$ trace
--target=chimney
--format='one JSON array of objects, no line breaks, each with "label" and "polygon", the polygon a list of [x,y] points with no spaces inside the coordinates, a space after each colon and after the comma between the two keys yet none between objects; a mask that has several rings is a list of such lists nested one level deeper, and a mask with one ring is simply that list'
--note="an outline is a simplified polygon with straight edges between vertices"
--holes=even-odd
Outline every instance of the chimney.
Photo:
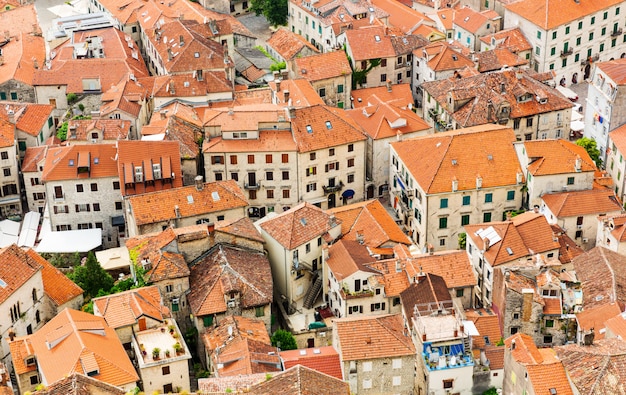
[{"label": "chimney", "polygon": [[[283,91],[284,99],[284,103],[288,103],[290,98],[290,94],[289,90],[285,90]],[[277,86],[278,88],[278,85]]]},{"label": "chimney", "polygon": [[33,59],[33,66],[35,69],[39,69],[39,67],[37,59]]},{"label": "chimney", "polygon": [[537,205],[536,204],[533,208],[533,212],[535,213],[539,213],[539,206]]},{"label": "chimney", "polygon": [[179,46],[181,47],[185,46],[183,45],[185,44],[183,35],[180,35],[179,38]]},{"label": "chimney", "polygon": [[398,260],[400,259],[396,260],[395,267],[396,265],[396,271],[397,273],[402,272],[402,265],[400,260]]},{"label": "chimney", "polygon": [[16,122],[15,117],[15,113],[13,109],[8,109],[7,112],[8,120],[11,124],[15,124]]},{"label": "chimney", "polygon": [[287,80],[289,76],[288,74],[289,74],[288,70],[284,69],[280,71],[281,79],[283,80]]},{"label": "chimney", "polygon": [[173,57],[173,54],[171,48],[169,48],[167,49],[168,57],[168,61],[172,61]]},{"label": "chimney", "polygon": [[296,115],[295,108],[289,106],[285,108],[285,110],[287,114],[288,119],[295,119]]},{"label": "chimney", "polygon": [[361,232],[357,231],[356,234],[356,240],[359,244],[363,245],[364,243],[364,234]]},{"label": "chimney", "polygon": [[481,189],[482,187],[482,177],[478,174],[476,177],[476,189]]},{"label": "chimney", "polygon": [[[429,255],[433,255],[434,251],[434,247],[433,245],[429,243],[428,246],[428,251]],[[421,274],[421,269],[420,272]]]},{"label": "chimney", "polygon": [[577,172],[581,172],[582,160],[580,156],[581,155],[577,155],[577,157],[575,163],[575,171]]},{"label": "chimney", "polygon": [[392,84],[390,80],[387,80],[386,85],[387,86],[387,90],[388,92],[392,92]]},{"label": "chimney", "polygon": [[523,173],[520,171],[519,170],[516,174],[516,180],[517,184],[522,184],[523,180]]},{"label": "chimney", "polygon": [[275,82],[276,87],[275,91],[277,92],[281,92],[280,91],[281,80],[280,79],[276,79]]},{"label": "chimney", "polygon": [[490,246],[490,242],[489,238],[485,237],[484,239],[483,237],[483,251],[487,251],[488,250]]},{"label": "chimney", "polygon": [[195,186],[197,191],[202,191],[204,186],[203,179],[204,178],[200,175],[199,175],[194,178],[195,183]]},{"label": "chimney", "polygon": [[453,176],[452,183],[452,192],[456,192],[458,189],[458,181],[455,176],[454,178]]},{"label": "chimney", "polygon": [[16,336],[16,335],[13,329],[9,329],[8,335],[11,342],[12,341],[13,341]]},{"label": "chimney", "polygon": [[506,85],[503,83],[501,83],[500,86],[500,91],[502,94],[506,93]]},{"label": "chimney", "polygon": [[181,218],[181,216],[180,209],[178,205],[175,205],[174,209],[176,218]]},{"label": "chimney", "polygon": [[160,113],[160,119],[162,120],[166,119],[166,116],[167,110],[161,110]]},{"label": "chimney", "polygon": [[175,94],[175,90],[174,81],[170,81],[169,84],[169,93],[173,95]]}]

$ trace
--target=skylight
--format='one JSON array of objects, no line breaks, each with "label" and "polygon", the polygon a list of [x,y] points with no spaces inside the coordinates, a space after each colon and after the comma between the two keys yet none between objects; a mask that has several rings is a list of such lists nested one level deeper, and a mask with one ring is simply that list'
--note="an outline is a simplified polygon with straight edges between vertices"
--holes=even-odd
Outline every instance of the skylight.
[{"label": "skylight", "polygon": [[332,129],[332,125],[330,121],[327,121],[325,122],[327,129]]},{"label": "skylight", "polygon": [[74,166],[74,161],[75,160],[71,159],[69,161],[69,166]]},{"label": "skylight", "polygon": [[194,203],[194,200],[192,195],[188,195],[187,198],[188,204],[190,204]]},{"label": "skylight", "polygon": [[217,191],[213,191],[215,192],[212,192],[212,197],[213,201],[219,201],[220,199],[220,197]]},{"label": "skylight", "polygon": [[99,162],[99,158],[97,157],[95,158],[94,159],[94,164],[98,164]]},{"label": "skylight", "polygon": [[380,42],[381,41],[380,36],[376,35],[375,34],[375,38],[374,36],[376,42]]},{"label": "skylight", "polygon": [[306,129],[308,133],[312,133],[312,127],[310,125],[306,125]]},{"label": "skylight", "polygon": [[7,284],[4,280],[0,279],[0,287],[4,288],[8,285]]},{"label": "skylight", "polygon": [[508,254],[509,255],[513,255],[513,252],[511,248],[509,247],[507,247],[506,250]]}]

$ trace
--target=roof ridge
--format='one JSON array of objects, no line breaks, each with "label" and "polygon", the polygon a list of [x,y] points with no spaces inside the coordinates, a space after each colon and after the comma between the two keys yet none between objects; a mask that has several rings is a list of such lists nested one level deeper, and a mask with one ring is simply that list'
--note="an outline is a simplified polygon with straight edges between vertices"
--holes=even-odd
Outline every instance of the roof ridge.
[{"label": "roof ridge", "polygon": [[615,273],[605,254],[604,248],[600,248],[599,250],[602,257],[610,272],[611,272],[612,294],[612,302],[616,302],[617,301],[616,288],[616,284]]},{"label": "roof ridge", "polygon": [[600,383],[600,380],[605,373],[606,373],[607,367],[609,364],[611,359],[609,355],[603,355],[604,361],[602,368],[601,368],[599,373],[596,374],[597,380],[592,384],[590,393],[594,393],[594,390],[596,386]]},{"label": "roof ridge", "polygon": [[389,314],[390,315],[380,316],[382,317],[377,317],[377,320],[385,330],[403,344],[404,348],[408,348],[406,346],[406,339],[403,339],[396,334],[396,331],[391,330],[387,325],[382,325],[382,322],[379,322],[383,319],[395,317],[395,315]]}]

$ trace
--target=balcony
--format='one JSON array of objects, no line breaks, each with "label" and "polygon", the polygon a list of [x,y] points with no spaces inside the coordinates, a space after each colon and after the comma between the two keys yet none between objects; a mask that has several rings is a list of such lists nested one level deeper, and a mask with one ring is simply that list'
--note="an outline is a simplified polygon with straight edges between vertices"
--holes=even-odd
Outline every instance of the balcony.
[{"label": "balcony", "polygon": [[166,321],[164,324],[135,333],[135,337],[133,341],[140,368],[154,364],[166,364],[181,360],[186,360],[191,358],[191,354],[188,350],[177,325],[172,321]]},{"label": "balcony", "polygon": [[438,356],[438,358],[433,358],[434,353],[430,355],[426,353],[422,353],[425,365],[429,371],[434,371],[457,368],[468,367],[474,367],[474,359],[469,353],[457,355],[446,355]]},{"label": "balcony", "polygon": [[65,201],[65,195],[64,193],[58,194],[55,193],[53,196],[53,201],[56,202],[61,202]]},{"label": "balcony", "polygon": [[327,185],[322,186],[323,189],[325,194],[334,193],[341,191],[343,189],[344,185],[342,181],[340,181],[337,185],[331,186],[325,186]]},{"label": "balcony", "polygon": [[566,57],[572,54],[573,54],[573,48],[568,48],[570,49],[562,50],[561,53],[560,57]]},{"label": "balcony", "polygon": [[618,28],[620,29],[614,30],[611,32],[611,37],[614,37],[622,35],[623,31],[622,28]]},{"label": "balcony", "polygon": [[436,108],[432,108],[428,110],[428,112],[429,116],[433,119],[436,119],[438,117],[439,113]]},{"label": "balcony", "polygon": [[261,186],[262,185],[258,182],[256,183],[244,183],[244,189],[249,190],[259,190]]}]

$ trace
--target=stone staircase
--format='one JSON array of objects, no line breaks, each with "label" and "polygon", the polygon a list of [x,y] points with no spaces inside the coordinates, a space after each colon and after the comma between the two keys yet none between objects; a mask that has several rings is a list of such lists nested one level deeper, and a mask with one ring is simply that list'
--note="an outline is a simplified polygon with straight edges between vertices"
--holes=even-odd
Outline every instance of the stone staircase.
[{"label": "stone staircase", "polygon": [[304,308],[309,309],[313,307],[313,305],[319,296],[322,290],[322,285],[323,281],[322,276],[317,273],[313,277],[311,286],[307,291],[304,301],[303,306]]}]

